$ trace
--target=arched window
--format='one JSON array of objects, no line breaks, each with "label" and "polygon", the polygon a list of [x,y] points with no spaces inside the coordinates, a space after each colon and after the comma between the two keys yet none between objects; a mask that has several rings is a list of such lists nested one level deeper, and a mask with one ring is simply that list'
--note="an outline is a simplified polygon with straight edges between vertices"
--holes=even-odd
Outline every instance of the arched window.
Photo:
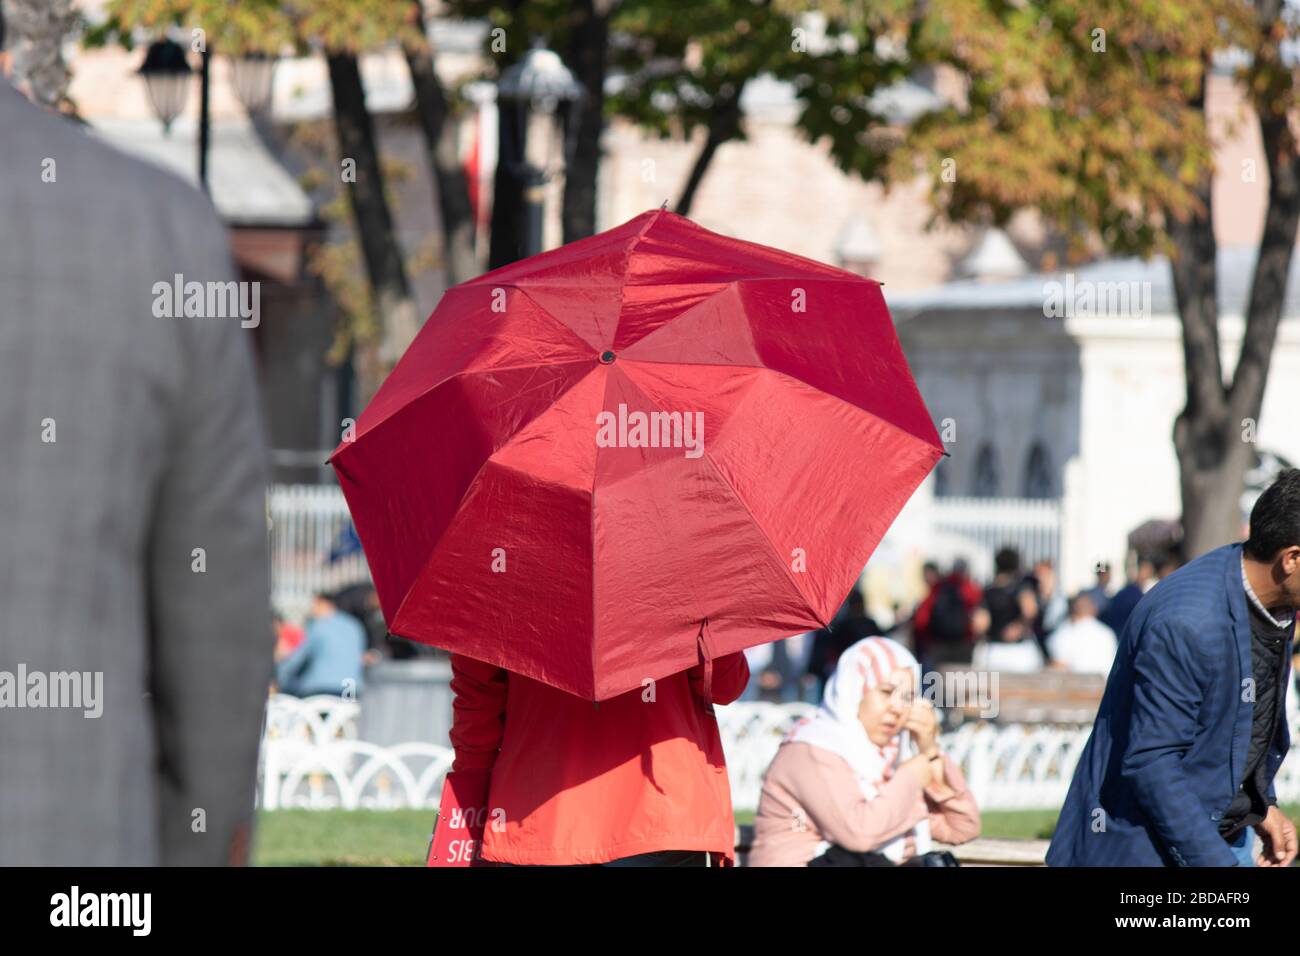
[{"label": "arched window", "polygon": [[976,456],[971,486],[971,494],[975,497],[998,497],[1000,486],[995,452],[991,443],[985,442],[980,448]]},{"label": "arched window", "polygon": [[1042,442],[1035,442],[1029,451],[1024,472],[1023,494],[1026,499],[1048,499],[1056,496],[1056,484],[1051,464],[1050,454]]}]

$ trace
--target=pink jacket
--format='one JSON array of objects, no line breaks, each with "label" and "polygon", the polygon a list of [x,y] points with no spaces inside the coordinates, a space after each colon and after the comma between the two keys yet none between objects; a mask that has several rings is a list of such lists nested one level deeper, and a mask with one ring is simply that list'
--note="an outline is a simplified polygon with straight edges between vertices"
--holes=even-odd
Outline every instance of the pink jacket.
[{"label": "pink jacket", "polygon": [[945,782],[953,792],[942,798],[933,787],[922,788],[913,774],[900,772],[882,785],[878,796],[870,801],[862,794],[849,763],[835,753],[807,743],[795,742],[783,744],[766,773],[755,822],[755,836],[748,862],[750,866],[804,866],[817,855],[817,847],[823,840],[857,852],[874,850],[928,817],[932,839],[939,843],[960,844],[977,837],[980,831],[979,810],[958,766],[945,754],[944,759]]}]

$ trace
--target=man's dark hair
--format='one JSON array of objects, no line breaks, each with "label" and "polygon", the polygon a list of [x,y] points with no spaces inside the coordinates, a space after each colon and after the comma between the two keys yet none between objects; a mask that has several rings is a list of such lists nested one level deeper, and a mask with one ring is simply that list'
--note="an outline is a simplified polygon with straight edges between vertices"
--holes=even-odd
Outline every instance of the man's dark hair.
[{"label": "man's dark hair", "polygon": [[1281,472],[1272,485],[1263,492],[1253,506],[1250,517],[1250,534],[1243,548],[1249,556],[1260,561],[1269,561],[1282,549],[1291,546],[1300,546],[1300,469],[1290,468]]},{"label": "man's dark hair", "polygon": [[5,26],[4,15],[3,0],[0,0],[0,53],[2,53],[4,49],[5,33]]},{"label": "man's dark hair", "polygon": [[995,572],[1000,573],[1014,573],[1020,570],[1020,556],[1018,550],[1013,547],[1007,546],[999,549],[996,553],[994,558]]},{"label": "man's dark hair", "polygon": [[1155,565],[1157,575],[1162,578],[1179,569],[1185,562],[1181,545],[1176,545],[1163,552]]}]

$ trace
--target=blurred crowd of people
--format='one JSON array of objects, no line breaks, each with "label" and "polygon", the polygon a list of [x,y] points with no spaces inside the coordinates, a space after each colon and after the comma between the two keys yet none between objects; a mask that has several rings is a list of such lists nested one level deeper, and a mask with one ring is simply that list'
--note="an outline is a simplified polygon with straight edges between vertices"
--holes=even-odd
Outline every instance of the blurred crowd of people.
[{"label": "blurred crowd of people", "polygon": [[[1042,559],[1025,568],[1018,550],[1005,546],[995,553],[993,578],[982,584],[973,578],[966,562],[959,559],[945,570],[932,561],[923,566],[925,595],[910,613],[898,613],[889,627],[881,626],[868,611],[861,591],[854,587],[829,627],[745,650],[751,676],[742,700],[820,702],[825,685],[845,649],[868,637],[888,636],[908,647],[927,672],[945,665],[1017,673],[1032,673],[1046,669],[1104,675],[1109,672],[1120,631],[1142,595],[1183,563],[1176,552],[1139,555],[1134,577],[1116,590],[1108,563],[1097,564],[1095,584],[1068,596],[1060,586],[1053,562]],[[366,667],[384,660],[404,660],[442,655],[442,651],[388,634],[373,585],[360,582],[335,592],[317,594],[302,627],[276,614],[276,681],[279,692],[305,697],[317,694],[360,696]]]},{"label": "blurred crowd of people", "polygon": [[752,676],[742,700],[820,702],[824,685],[844,650],[865,637],[889,636],[909,647],[927,672],[945,665],[1012,673],[1033,673],[1045,670],[1107,675],[1115,656],[1119,634],[1142,595],[1184,563],[1176,550],[1138,555],[1134,577],[1115,589],[1109,563],[1097,564],[1094,584],[1068,596],[1061,586],[1052,560],[1039,560],[1026,568],[1016,547],[1002,547],[994,554],[994,576],[984,584],[973,579],[967,563],[959,558],[948,570],[931,561],[923,566],[925,595],[909,614],[899,611],[889,627],[882,627],[867,611],[861,592],[855,587],[829,627],[746,650]]}]

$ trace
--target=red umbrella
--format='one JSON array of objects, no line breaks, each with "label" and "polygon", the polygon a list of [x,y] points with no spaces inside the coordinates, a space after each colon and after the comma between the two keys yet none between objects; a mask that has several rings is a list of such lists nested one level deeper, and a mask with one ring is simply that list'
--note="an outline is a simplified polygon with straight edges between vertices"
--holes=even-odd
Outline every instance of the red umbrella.
[{"label": "red umbrella", "polygon": [[944,451],[909,371],[877,283],[792,254],[717,235],[667,211],[651,211],[612,230],[485,274],[449,290],[358,421],[353,435],[330,456],[351,510],[391,633],[498,665],[589,699],[603,700],[723,654],[826,625],[897,513]]}]

